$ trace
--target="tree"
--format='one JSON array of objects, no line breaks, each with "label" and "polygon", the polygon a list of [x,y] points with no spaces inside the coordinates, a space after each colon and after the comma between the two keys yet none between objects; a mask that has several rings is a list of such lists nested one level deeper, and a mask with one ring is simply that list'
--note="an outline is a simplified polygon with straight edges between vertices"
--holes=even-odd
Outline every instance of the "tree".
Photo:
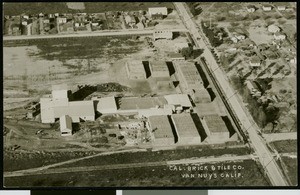
[{"label": "tree", "polygon": [[193,52],[193,48],[191,47],[184,47],[186,48],[182,48],[181,52],[184,57],[186,58],[190,58],[192,56]]}]

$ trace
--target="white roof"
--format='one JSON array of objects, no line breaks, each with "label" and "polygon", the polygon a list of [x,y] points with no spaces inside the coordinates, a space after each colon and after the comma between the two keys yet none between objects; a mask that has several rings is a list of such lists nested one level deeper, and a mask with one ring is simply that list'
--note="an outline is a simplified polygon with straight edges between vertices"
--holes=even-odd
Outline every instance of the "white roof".
[{"label": "white roof", "polygon": [[192,107],[192,105],[187,94],[173,94],[171,95],[166,95],[164,96],[168,103],[168,104],[175,105],[180,105],[184,107]]},{"label": "white roof", "polygon": [[106,97],[100,98],[98,103],[97,106],[97,110],[101,112],[101,110],[105,110],[110,109],[108,110],[112,109],[117,110],[117,106],[116,104],[115,97],[113,96],[109,97]]},{"label": "white roof", "polygon": [[66,129],[72,130],[72,121],[71,117],[68,116],[68,115],[64,115],[60,117],[60,127],[61,131],[65,130]]}]

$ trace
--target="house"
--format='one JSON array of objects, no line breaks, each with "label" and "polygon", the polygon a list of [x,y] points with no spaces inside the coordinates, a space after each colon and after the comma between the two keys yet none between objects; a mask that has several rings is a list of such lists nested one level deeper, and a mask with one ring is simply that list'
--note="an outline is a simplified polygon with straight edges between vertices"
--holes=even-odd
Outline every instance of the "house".
[{"label": "house", "polygon": [[256,56],[252,57],[252,59],[250,61],[250,66],[255,67],[259,67],[261,64],[261,59],[257,56]]},{"label": "house", "polygon": [[280,28],[277,26],[273,24],[268,26],[268,31],[272,33],[275,33],[280,31]]},{"label": "house", "polygon": [[173,122],[176,133],[178,137],[177,145],[178,144],[188,145],[193,144],[200,144],[201,142],[201,138],[197,128],[193,120],[191,115],[187,113],[182,113],[184,114],[175,114],[171,115],[172,122]]},{"label": "house", "polygon": [[148,119],[148,126],[147,124],[148,129],[153,135],[153,145],[158,146],[169,146],[175,144],[176,141],[178,141],[174,138],[178,136],[176,135],[174,136],[170,122],[168,116],[150,116]]},{"label": "house", "polygon": [[247,80],[245,83],[247,87],[250,92],[251,95],[255,97],[261,97],[261,95],[262,95],[260,90],[256,83],[251,80]]},{"label": "house", "polygon": [[274,32],[274,38],[277,40],[282,40],[286,39],[286,35],[284,33],[280,32],[276,32],[275,34]]},{"label": "house", "polygon": [[127,75],[129,79],[146,79],[146,72],[143,64],[142,61],[127,61],[125,66],[126,68]]},{"label": "house", "polygon": [[232,43],[237,43],[238,41],[239,40],[235,37],[231,37],[230,39],[234,42]]},{"label": "house", "polygon": [[224,143],[227,141],[229,141],[230,135],[230,133],[226,125],[221,116],[217,115],[218,114],[215,114],[211,115],[207,115],[203,117],[202,124],[207,133],[208,139],[210,144]]},{"label": "house", "polygon": [[154,40],[161,39],[165,39],[172,40],[173,38],[173,32],[169,30],[154,30],[153,34],[153,38]]},{"label": "house", "polygon": [[65,17],[58,17],[57,19],[57,23],[60,24],[68,23],[67,22],[67,18]]},{"label": "house", "polygon": [[193,107],[189,98],[187,94],[172,94],[170,95],[165,95],[164,97],[169,105],[173,106],[172,107],[173,112],[180,113],[184,111],[190,112],[190,109],[191,111]]},{"label": "house", "polygon": [[283,11],[286,10],[286,6],[284,5],[278,5],[277,8],[279,11]]},{"label": "house", "polygon": [[68,136],[72,135],[72,118],[67,115],[64,115],[59,118],[60,120],[60,126],[61,136]]},{"label": "house", "polygon": [[131,15],[126,15],[125,18],[126,25],[127,24],[131,26],[135,25],[136,24],[136,20],[135,16]]},{"label": "house", "polygon": [[256,7],[252,5],[248,5],[246,8],[249,13],[251,13],[255,12],[256,8]]},{"label": "house", "polygon": [[243,40],[247,37],[246,36],[242,34],[238,34],[234,36],[239,40]]},{"label": "house", "polygon": [[153,8],[149,8],[148,11],[149,14],[152,19],[153,14],[154,15],[159,15],[166,16],[168,15],[168,11],[166,7],[151,7]]},{"label": "house", "polygon": [[167,65],[165,61],[150,61],[149,64],[150,69],[151,73],[151,76],[154,77],[170,77],[170,73]]},{"label": "house", "polygon": [[262,7],[263,11],[271,11],[272,10],[272,6],[267,4],[264,4]]}]

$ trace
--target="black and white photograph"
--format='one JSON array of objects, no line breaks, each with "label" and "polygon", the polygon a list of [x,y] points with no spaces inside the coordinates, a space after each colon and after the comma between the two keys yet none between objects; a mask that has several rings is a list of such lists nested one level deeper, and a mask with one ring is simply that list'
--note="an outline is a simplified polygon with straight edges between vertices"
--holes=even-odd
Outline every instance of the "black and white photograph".
[{"label": "black and white photograph", "polygon": [[3,188],[7,188],[64,187],[109,188],[198,187],[210,188],[221,187],[298,187],[297,118],[297,61],[296,57],[297,33],[297,2],[100,2],[6,2],[2,3],[3,57]]}]

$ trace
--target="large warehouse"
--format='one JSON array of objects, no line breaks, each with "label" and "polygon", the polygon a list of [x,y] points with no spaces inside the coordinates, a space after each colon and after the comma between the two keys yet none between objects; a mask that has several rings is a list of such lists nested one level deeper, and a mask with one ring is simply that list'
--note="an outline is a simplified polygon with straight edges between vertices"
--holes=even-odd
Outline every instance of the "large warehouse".
[{"label": "large warehouse", "polygon": [[222,118],[219,115],[215,114],[213,115],[208,115],[203,117],[203,126],[206,130],[207,133],[208,131],[208,137],[211,143],[223,143],[229,140],[230,136],[229,130],[228,130],[226,125]]},{"label": "large warehouse", "polygon": [[177,134],[178,136],[178,144],[200,144],[201,142],[201,138],[197,128],[190,114],[184,113],[182,114],[175,114],[171,117]]},{"label": "large warehouse", "polygon": [[153,132],[153,135],[154,139],[153,144],[158,146],[167,145],[171,145],[175,143],[175,138],[173,134],[171,126],[169,121],[168,116],[150,116],[148,120],[148,123],[150,132]]},{"label": "large warehouse", "polygon": [[126,69],[127,75],[129,79],[146,79],[146,72],[143,64],[142,61],[129,61],[127,62],[126,63]]},{"label": "large warehouse", "polygon": [[149,63],[151,72],[151,76],[154,77],[170,77],[170,75],[168,67],[165,61],[152,61],[150,62]]}]

